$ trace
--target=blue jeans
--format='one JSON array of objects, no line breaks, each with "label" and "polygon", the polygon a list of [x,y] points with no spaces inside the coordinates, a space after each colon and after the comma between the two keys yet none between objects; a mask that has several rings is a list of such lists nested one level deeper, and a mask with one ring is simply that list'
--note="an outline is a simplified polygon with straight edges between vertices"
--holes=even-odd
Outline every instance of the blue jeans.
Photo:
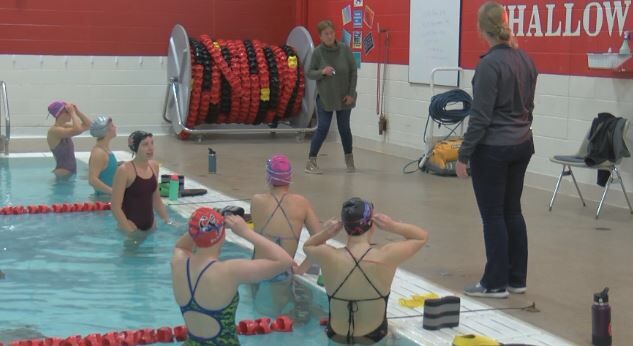
[{"label": "blue jeans", "polygon": [[534,150],[533,141],[530,139],[520,145],[500,146],[478,145],[471,158],[470,165],[474,191],[483,223],[483,229],[487,261],[481,283],[483,287],[490,289],[504,288],[509,285],[515,287],[526,287],[528,252],[527,233],[525,221],[521,209],[521,198],[526,170]]},{"label": "blue jeans", "polygon": [[[319,97],[317,97],[317,129],[312,137],[310,148],[309,157],[316,157],[328,133],[333,115],[334,112],[325,111],[322,106]],[[342,141],[343,149],[345,154],[351,154],[353,149],[352,142],[352,135],[350,127],[350,121],[351,109],[336,110],[338,130]]]}]

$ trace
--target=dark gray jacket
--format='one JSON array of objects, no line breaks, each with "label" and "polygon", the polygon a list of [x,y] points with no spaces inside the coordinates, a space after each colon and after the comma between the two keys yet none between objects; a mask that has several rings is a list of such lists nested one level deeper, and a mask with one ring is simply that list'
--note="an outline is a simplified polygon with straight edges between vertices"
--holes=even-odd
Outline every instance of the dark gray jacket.
[{"label": "dark gray jacket", "polygon": [[585,163],[589,166],[594,166],[599,165],[606,161],[614,162],[618,162],[624,157],[630,157],[624,138],[627,122],[626,118],[616,117],[609,113],[599,113],[597,117],[593,120],[588,140],[587,153],[585,157]]},{"label": "dark gray jacket", "polygon": [[468,127],[463,143],[460,149],[458,160],[463,163],[468,163],[477,145],[482,144],[497,146],[520,144],[531,138],[531,126],[533,115],[535,91],[538,73],[532,60],[521,49],[513,48],[506,44],[500,44],[493,47],[482,57],[473,77],[473,100]]}]

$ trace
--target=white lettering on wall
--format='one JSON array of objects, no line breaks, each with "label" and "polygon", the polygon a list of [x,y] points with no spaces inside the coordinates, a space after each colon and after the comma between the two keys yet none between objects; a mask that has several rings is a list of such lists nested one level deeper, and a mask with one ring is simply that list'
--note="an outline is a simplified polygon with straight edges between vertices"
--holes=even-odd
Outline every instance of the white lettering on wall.
[{"label": "white lettering on wall", "polygon": [[609,36],[612,36],[613,32],[613,28],[614,22],[617,15],[618,27],[619,31],[618,32],[621,37],[623,33],[623,27],[627,18],[630,5],[631,5],[631,0],[624,0],[625,7],[624,14],[622,11],[622,1],[615,1],[613,10],[612,10],[610,1],[603,2],[604,8],[605,8],[607,24],[608,28]]},{"label": "white lettering on wall", "polygon": [[572,19],[574,3],[565,3],[564,6],[566,8],[565,15],[565,31],[562,36],[580,36],[580,29],[581,25],[580,20],[578,20],[576,28],[573,32],[571,31],[572,23]]},{"label": "white lettering on wall", "polygon": [[556,4],[548,4],[546,5],[548,14],[547,25],[547,30],[545,36],[560,36],[561,34],[561,28],[562,24],[560,20],[558,21],[557,25],[557,29],[554,31],[552,31],[554,22],[554,10],[556,6]]},{"label": "white lettering on wall", "polygon": [[[524,36],[524,23],[525,15],[524,17],[526,5],[521,5],[515,6],[510,4],[507,8],[509,12],[508,15],[510,29],[512,30],[515,36]],[[518,7],[518,16],[515,17],[515,11]],[[515,23],[518,27],[517,30],[514,29]]]},{"label": "white lettering on wall", "polygon": [[[599,3],[589,3],[585,8],[583,14],[583,27],[588,36],[593,37],[597,36],[600,32],[602,28],[603,20],[603,10]],[[591,21],[592,7],[595,7],[596,16],[595,17],[595,27],[593,31],[591,31]]]},{"label": "white lettering on wall", "polygon": [[[565,13],[564,18],[559,14],[563,11],[557,11],[557,3],[545,4],[547,15],[546,23],[542,22],[541,15],[542,5],[536,3],[531,6],[530,13],[526,13],[527,5],[509,5],[505,6],[508,16],[509,25],[515,36],[541,37],[545,36],[549,37],[553,36],[574,37],[585,35],[592,37],[598,36],[603,32],[605,19],[609,36],[613,36],[615,28],[618,35],[622,36],[625,29],[624,26],[627,20],[632,0],[616,1],[595,1],[587,2],[582,9],[574,8],[576,3],[570,2],[564,3]],[[577,15],[582,11],[582,16]],[[546,29],[544,34],[542,28]],[[527,24],[527,32],[525,29]]]},{"label": "white lettering on wall", "polygon": [[[541,24],[540,15],[538,9],[538,5],[534,4],[532,8],[532,13],[526,36],[531,36],[542,37],[543,35]],[[534,30],[534,35],[532,32],[532,30]]]}]

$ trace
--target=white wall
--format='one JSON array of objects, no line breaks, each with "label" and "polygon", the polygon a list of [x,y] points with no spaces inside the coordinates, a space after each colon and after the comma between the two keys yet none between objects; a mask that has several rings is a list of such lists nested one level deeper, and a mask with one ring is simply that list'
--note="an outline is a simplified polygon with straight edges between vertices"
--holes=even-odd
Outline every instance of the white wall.
[{"label": "white wall", "polygon": [[[607,112],[633,120],[633,80],[540,74],[538,81],[536,95],[533,127],[535,140],[536,152],[529,166],[527,184],[551,190],[560,171],[562,166],[550,162],[548,158],[555,154],[575,154],[593,119],[600,112]],[[429,85],[413,84],[408,83],[408,67],[403,65],[391,65],[387,67],[384,111],[388,118],[389,126],[387,135],[379,136],[376,109],[376,64],[363,63],[359,73],[358,90],[359,96],[358,105],[352,114],[352,129],[356,146],[413,159],[419,158],[425,147],[422,140],[431,94]],[[598,199],[602,189],[595,187],[596,171],[579,169],[574,172],[580,182],[594,186],[584,186],[582,191],[592,200]],[[633,199],[633,160],[625,159],[622,163],[622,172],[624,183],[628,188],[629,196]],[[460,86],[470,93],[473,70],[468,70],[461,75]],[[609,204],[626,205],[621,193],[611,193],[608,198]],[[567,184],[563,186],[563,193],[572,193],[571,185]],[[436,88],[436,94],[449,89]],[[443,132],[434,131],[436,135]]]},{"label": "white wall", "polygon": [[[169,129],[161,118],[166,82],[166,57],[120,57],[0,55],[0,79],[7,83],[12,119],[12,137],[43,136],[53,120],[46,118],[48,102],[55,99],[63,99],[75,103],[89,116],[104,114],[112,116],[122,135],[140,128],[159,133],[167,133]],[[595,114],[605,111],[633,120],[633,80],[583,77],[541,74],[538,79],[534,126],[536,153],[529,167],[527,184],[551,190],[561,167],[548,161],[549,157],[555,154],[575,153]],[[408,66],[388,65],[386,75],[384,110],[389,122],[387,135],[379,136],[376,109],[376,64],[363,63],[359,72],[357,108],[352,112],[352,131],[355,137],[354,146],[412,159],[419,158],[425,148],[422,140],[431,93],[428,85],[408,84]],[[633,160],[625,159],[622,164],[625,185],[633,192]],[[595,172],[591,170],[576,170],[576,175],[580,182],[593,185],[595,180]],[[469,92],[473,70],[461,74],[460,86]],[[590,199],[598,199],[601,190],[594,186],[586,186],[582,189]],[[621,194],[612,193],[608,199],[609,204],[625,205]],[[572,193],[571,185],[563,185],[563,193]],[[436,93],[448,89],[437,88]],[[332,130],[337,129],[333,121]]]},{"label": "white wall", "polygon": [[[162,124],[161,118],[163,102],[166,86],[166,57],[62,56],[13,55],[0,55],[0,80],[6,81],[10,107],[12,137],[44,136],[53,119],[46,117],[48,104],[53,100],[60,99],[77,104],[84,113],[91,117],[104,114],[112,117],[122,135],[141,128],[148,131],[163,132],[165,128]],[[4,128],[4,119],[0,126]]]}]

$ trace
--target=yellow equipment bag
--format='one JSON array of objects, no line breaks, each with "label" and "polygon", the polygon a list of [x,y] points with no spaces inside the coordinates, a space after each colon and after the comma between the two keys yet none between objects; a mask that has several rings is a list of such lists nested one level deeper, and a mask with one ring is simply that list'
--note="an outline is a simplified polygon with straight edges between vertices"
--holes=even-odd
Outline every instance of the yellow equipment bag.
[{"label": "yellow equipment bag", "polygon": [[435,145],[427,160],[422,168],[423,171],[427,171],[441,175],[456,175],[455,170],[455,164],[457,160],[460,147],[463,141],[463,138],[454,138],[452,139],[442,140]]}]

